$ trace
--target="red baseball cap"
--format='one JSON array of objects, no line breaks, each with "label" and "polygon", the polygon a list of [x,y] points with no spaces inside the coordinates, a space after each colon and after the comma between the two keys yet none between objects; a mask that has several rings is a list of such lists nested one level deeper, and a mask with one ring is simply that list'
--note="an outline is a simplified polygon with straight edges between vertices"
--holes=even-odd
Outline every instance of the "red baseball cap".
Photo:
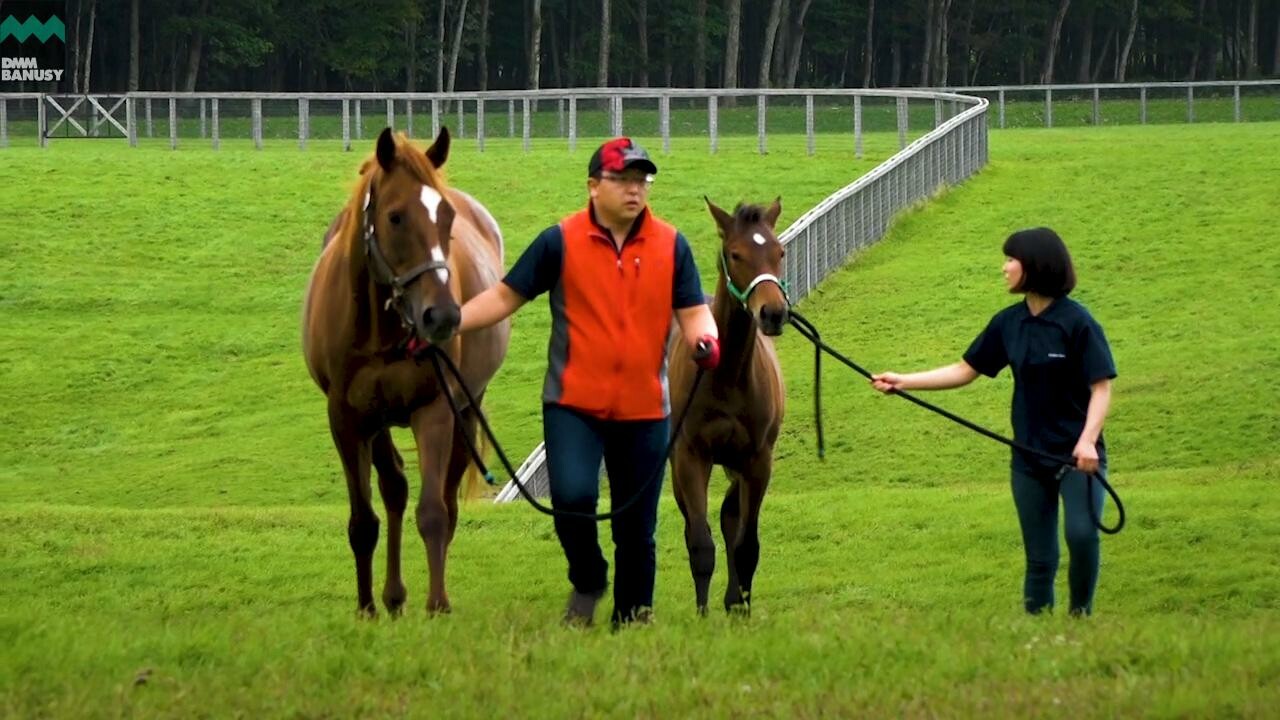
[{"label": "red baseball cap", "polygon": [[599,177],[603,171],[620,172],[632,168],[638,168],[649,174],[657,174],[657,168],[647,152],[628,137],[620,137],[605,142],[594,152],[589,161],[587,174],[591,177]]}]

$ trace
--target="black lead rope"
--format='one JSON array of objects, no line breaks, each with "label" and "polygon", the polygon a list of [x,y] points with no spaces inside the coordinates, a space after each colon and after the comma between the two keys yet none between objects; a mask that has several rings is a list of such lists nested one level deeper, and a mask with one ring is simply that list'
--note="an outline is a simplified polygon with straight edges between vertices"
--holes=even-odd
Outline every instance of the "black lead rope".
[{"label": "black lead rope", "polygon": [[[430,356],[444,395],[458,424],[463,424],[462,409],[455,398],[445,375],[446,368],[461,389],[502,464],[522,496],[539,512],[554,517],[571,517],[599,522],[617,517],[631,508],[662,475],[682,426],[692,404],[692,399],[705,373],[701,367],[697,372],[689,395],[690,401],[685,406],[671,432],[662,460],[655,472],[637,492],[621,506],[606,513],[592,513],[554,509],[541,504],[517,478],[517,472],[499,443],[474,395],[465,382],[459,369],[451,357],[434,343],[425,350]],[[463,437],[474,462],[488,484],[495,484],[494,477],[485,464],[474,442],[468,433],[462,432]]]},{"label": "black lead rope", "polygon": [[[1088,474],[1086,486],[1086,498],[1091,520],[1100,531],[1107,534],[1116,534],[1124,527],[1126,520],[1125,508],[1117,492],[1099,473]],[[1028,455],[1042,458],[1061,465],[1056,478],[1061,480],[1068,472],[1075,469],[1074,460],[1047,453],[1001,435],[904,391],[894,389],[892,393],[978,433]],[[790,323],[798,332],[815,346],[815,408],[820,458],[824,453],[820,398],[820,353],[825,352],[860,375],[870,380],[873,376],[868,371],[823,342],[815,326],[792,309],[790,313]],[[1109,494],[1117,508],[1119,519],[1113,527],[1104,527],[1092,501],[1091,483],[1096,481]]]}]

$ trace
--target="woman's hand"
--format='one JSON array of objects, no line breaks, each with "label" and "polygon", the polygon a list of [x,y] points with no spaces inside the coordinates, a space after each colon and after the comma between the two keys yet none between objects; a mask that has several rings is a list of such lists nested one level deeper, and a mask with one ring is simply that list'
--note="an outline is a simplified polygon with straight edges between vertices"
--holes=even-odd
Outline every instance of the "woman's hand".
[{"label": "woman's hand", "polygon": [[1076,443],[1072,454],[1076,461],[1076,468],[1087,474],[1095,473],[1099,468],[1099,458],[1095,443],[1082,438]]},{"label": "woman's hand", "polygon": [[873,374],[871,382],[873,388],[883,393],[889,393],[897,390],[902,389],[903,375],[892,372],[881,372],[883,373]]}]

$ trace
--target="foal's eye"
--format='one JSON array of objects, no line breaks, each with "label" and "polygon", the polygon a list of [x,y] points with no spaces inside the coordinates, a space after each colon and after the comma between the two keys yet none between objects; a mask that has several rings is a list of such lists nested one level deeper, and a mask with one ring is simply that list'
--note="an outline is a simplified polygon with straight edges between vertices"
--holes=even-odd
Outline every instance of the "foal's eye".
[{"label": "foal's eye", "polygon": [[785,249],[784,249],[780,251],[780,259],[783,258],[785,258],[786,254],[786,253]]},{"label": "foal's eye", "polygon": [[398,213],[391,213],[389,216],[389,220],[392,225],[399,225],[401,222],[401,215]]}]

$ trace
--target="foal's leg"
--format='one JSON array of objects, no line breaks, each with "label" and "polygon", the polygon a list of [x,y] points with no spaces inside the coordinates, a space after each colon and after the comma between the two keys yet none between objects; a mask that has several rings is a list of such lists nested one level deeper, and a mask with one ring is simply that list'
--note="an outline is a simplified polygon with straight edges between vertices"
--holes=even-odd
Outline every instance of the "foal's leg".
[{"label": "foal's leg", "polygon": [[348,526],[348,539],[355,558],[357,581],[358,611],[371,616],[377,613],[372,594],[372,558],[379,536],[379,521],[371,505],[370,466],[370,444],[359,435],[354,422],[337,403],[330,403],[329,414],[331,433],[343,466],[347,483],[350,511]]},{"label": "foal's leg", "polygon": [[416,510],[417,526],[426,548],[430,580],[427,605],[428,613],[448,612],[450,608],[445,586],[445,568],[448,544],[451,533],[449,504],[446,498],[446,477],[452,454],[454,421],[450,408],[444,398],[436,401],[414,412],[411,421],[417,444],[422,481],[422,488]]},{"label": "foal's leg", "polygon": [[753,577],[758,564],[760,549],[758,535],[758,520],[764,497],[768,487],[771,475],[771,457],[766,453],[747,464],[748,470],[743,475],[740,493],[740,502],[741,524],[739,534],[739,541],[734,551],[733,560],[741,601],[745,609],[749,614]]},{"label": "foal's leg", "polygon": [[403,460],[393,443],[390,430],[384,430],[372,439],[372,461],[377,470],[379,487],[388,521],[387,571],[382,598],[387,611],[397,615],[404,603],[407,593],[401,576],[401,548],[403,517],[407,502],[408,487]]},{"label": "foal's leg", "polygon": [[726,554],[728,577],[724,601],[725,610],[731,612],[745,610],[739,582],[735,552],[741,538],[741,508],[740,495],[744,481],[740,472],[726,468],[726,473],[730,481],[730,486],[721,505],[720,522]]},{"label": "foal's leg", "polygon": [[691,571],[695,587],[696,605],[699,613],[705,615],[707,611],[709,587],[715,565],[715,547],[707,516],[707,496],[711,465],[709,461],[694,452],[686,446],[680,445],[673,454],[672,463],[673,486],[677,503],[685,520],[685,536]]}]

